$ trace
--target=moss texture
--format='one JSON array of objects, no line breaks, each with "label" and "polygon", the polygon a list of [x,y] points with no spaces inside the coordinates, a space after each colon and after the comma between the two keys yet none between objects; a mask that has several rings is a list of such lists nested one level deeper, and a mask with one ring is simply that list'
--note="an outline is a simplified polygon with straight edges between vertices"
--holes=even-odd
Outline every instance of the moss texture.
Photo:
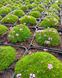
[{"label": "moss texture", "polygon": [[60,41],[61,39],[59,35],[59,34],[56,29],[52,28],[46,28],[48,29],[41,30],[36,32],[36,42],[40,44],[41,45],[47,45],[52,46],[56,46],[60,45]]},{"label": "moss texture", "polygon": [[18,42],[22,42],[27,40],[27,39],[31,37],[31,33],[30,30],[26,25],[20,24],[21,25],[14,26],[9,32],[8,36],[8,40],[14,43]]},{"label": "moss texture", "polygon": [[31,74],[35,74],[36,76],[36,78],[62,78],[62,63],[57,59],[55,59],[57,58],[52,55],[48,53],[44,52],[38,52],[36,53],[32,53],[31,55],[27,55],[20,59],[16,64],[15,68],[15,72],[16,74],[20,74],[21,73],[22,74],[22,78],[29,78],[30,73]]},{"label": "moss texture", "polygon": [[8,68],[13,62],[15,60],[16,52],[14,48],[10,46],[0,46],[0,71],[4,71],[5,69],[9,69]]}]

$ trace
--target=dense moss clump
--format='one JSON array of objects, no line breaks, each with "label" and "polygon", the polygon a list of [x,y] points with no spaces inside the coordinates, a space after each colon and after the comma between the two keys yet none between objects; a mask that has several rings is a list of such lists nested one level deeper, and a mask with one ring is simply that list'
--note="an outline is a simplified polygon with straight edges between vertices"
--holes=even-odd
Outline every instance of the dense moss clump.
[{"label": "dense moss clump", "polygon": [[4,6],[0,8],[0,15],[7,14],[10,12],[11,12],[11,8],[6,6]]},{"label": "dense moss clump", "polygon": [[26,15],[25,14],[23,10],[15,10],[14,9],[13,14],[19,17]]},{"label": "dense moss clump", "polygon": [[39,26],[42,26],[46,28],[49,27],[53,27],[58,26],[59,22],[59,20],[54,16],[48,16],[44,18],[43,21],[40,22]]},{"label": "dense moss clump", "polygon": [[43,12],[44,10],[44,8],[39,6],[36,7],[31,10],[36,11]]},{"label": "dense moss clump", "polygon": [[22,42],[28,40],[26,39],[30,38],[31,34],[30,30],[26,25],[20,24],[21,25],[14,26],[9,32],[8,36],[8,40],[14,43],[18,42]]},{"label": "dense moss clump", "polygon": [[4,34],[8,31],[8,28],[5,26],[0,24],[0,36]]},{"label": "dense moss clump", "polygon": [[[15,72],[16,74],[20,74],[21,73],[22,74],[22,78],[29,78],[30,73],[31,74],[35,74],[36,78],[62,78],[62,64],[57,58],[50,54],[46,52],[36,52],[38,53],[33,53],[29,55],[24,56],[24,57],[17,62],[15,68]],[[58,71],[59,71],[59,72],[58,73]]]},{"label": "dense moss clump", "polygon": [[15,60],[16,52],[14,48],[10,46],[0,46],[0,71],[3,71],[9,67],[13,62]]},{"label": "dense moss clump", "polygon": [[28,14],[36,18],[39,18],[41,15],[42,14],[38,11],[32,11]]},{"label": "dense moss clump", "polygon": [[20,7],[23,11],[27,11],[28,9],[27,5],[23,5]]},{"label": "dense moss clump", "polygon": [[17,16],[12,14],[9,14],[5,16],[1,21],[1,23],[6,23],[11,24],[9,23],[13,24],[18,21],[18,17]]},{"label": "dense moss clump", "polygon": [[36,23],[36,18],[32,16],[28,16],[26,15],[24,16],[19,19],[20,21],[20,23],[24,24],[22,23],[26,23],[28,26],[28,24],[33,25],[37,24]]},{"label": "dense moss clump", "polygon": [[52,28],[46,28],[48,29],[41,30],[36,32],[36,42],[40,44],[41,45],[47,45],[52,46],[56,46],[60,45],[60,38],[59,34],[56,29]]}]

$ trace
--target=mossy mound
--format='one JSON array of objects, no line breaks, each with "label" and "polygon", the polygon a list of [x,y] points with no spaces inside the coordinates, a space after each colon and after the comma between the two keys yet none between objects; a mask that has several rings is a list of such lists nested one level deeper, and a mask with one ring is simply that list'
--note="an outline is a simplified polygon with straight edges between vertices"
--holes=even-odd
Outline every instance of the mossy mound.
[{"label": "mossy mound", "polygon": [[14,26],[9,32],[8,36],[8,40],[14,43],[18,42],[22,42],[27,40],[27,39],[31,37],[31,33],[30,30],[26,25],[20,24],[21,25]]},{"label": "mossy mound", "polygon": [[18,21],[18,17],[17,16],[12,14],[9,14],[5,16],[1,21],[1,23],[4,23],[7,24],[5,23],[9,24],[13,24]]},{"label": "mossy mound", "polygon": [[38,11],[32,11],[28,14],[36,18],[39,18],[41,15],[42,14]]},{"label": "mossy mound", "polygon": [[0,24],[0,36],[4,34],[8,31],[8,28],[5,26]]},{"label": "mossy mound", "polygon": [[30,24],[31,25],[35,25],[36,23],[36,18],[32,16],[28,16],[26,15],[24,16],[19,19],[20,23],[23,23],[21,24],[25,23],[26,25]]},{"label": "mossy mound", "polygon": [[54,16],[48,16],[44,18],[43,21],[40,22],[39,26],[43,26],[44,28],[53,27],[57,27],[59,23],[59,20]]},{"label": "mossy mound", "polygon": [[41,30],[36,32],[36,39],[35,37],[37,44],[38,42],[41,46],[42,45],[55,46],[61,45],[60,44],[60,39],[61,41],[59,34],[56,29],[52,28],[46,28],[48,29]]},{"label": "mossy mound", "polygon": [[45,52],[36,52],[38,53],[33,53],[29,55],[27,55],[20,59],[16,64],[15,68],[15,72],[16,74],[20,74],[21,73],[22,74],[22,78],[29,78],[30,73],[31,74],[35,74],[36,78],[62,78],[62,64],[57,58],[50,54]]},{"label": "mossy mound", "polygon": [[19,17],[26,15],[25,14],[23,10],[15,10],[14,9],[13,14]]},{"label": "mossy mound", "polygon": [[0,46],[0,71],[4,71],[5,69],[9,69],[8,68],[13,62],[15,60],[16,52],[14,48],[10,46]]},{"label": "mossy mound", "polygon": [[4,6],[0,8],[0,15],[6,14],[5,15],[9,13],[10,11],[11,13],[11,8],[6,6]]}]

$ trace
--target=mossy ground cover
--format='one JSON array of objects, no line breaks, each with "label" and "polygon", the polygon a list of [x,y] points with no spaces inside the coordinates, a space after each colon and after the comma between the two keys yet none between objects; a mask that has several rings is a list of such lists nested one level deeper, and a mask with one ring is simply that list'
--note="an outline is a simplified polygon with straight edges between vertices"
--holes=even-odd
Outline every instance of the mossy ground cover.
[{"label": "mossy ground cover", "polygon": [[[47,0],[16,0],[0,0],[0,42],[4,43],[5,45],[12,44],[10,45],[20,46],[17,48],[16,46],[15,49],[17,49],[17,53],[15,54],[15,52],[15,50],[10,46],[1,46],[0,52],[1,56],[0,65],[0,70],[3,71],[6,69],[8,69],[11,64],[13,64],[14,60],[15,60],[15,55],[18,56],[16,58],[16,59],[20,57],[25,54],[21,49],[22,45],[24,48],[24,50],[30,48],[31,44],[35,46],[45,46],[57,48],[61,48],[62,46],[61,36],[59,34],[57,30],[58,30],[59,27],[61,29],[59,25],[61,24],[60,14],[61,9],[60,5],[62,4],[60,0],[53,0],[55,1]],[[62,78],[62,69],[61,65],[62,66],[61,62],[57,60],[54,56],[48,53],[42,53],[42,51],[40,52],[35,53],[32,52],[35,52],[35,50],[33,51],[31,50],[32,51],[27,50],[30,55],[25,56],[22,58],[21,58],[19,62],[17,62],[15,69],[15,73],[17,74],[21,73],[23,78],[29,78],[30,73],[32,73],[36,75],[36,78]],[[45,29],[41,30],[43,26],[43,28]],[[35,31],[31,29],[33,29],[34,27]],[[37,52],[39,50],[37,49],[36,49]],[[6,34],[6,35],[3,34],[7,33]],[[30,53],[34,53],[33,54],[32,54]],[[39,72],[36,71],[38,70]],[[4,55],[4,59],[3,57]],[[40,62],[41,60],[41,64]],[[6,25],[7,24],[9,25]],[[19,52],[21,53],[18,53]]]}]

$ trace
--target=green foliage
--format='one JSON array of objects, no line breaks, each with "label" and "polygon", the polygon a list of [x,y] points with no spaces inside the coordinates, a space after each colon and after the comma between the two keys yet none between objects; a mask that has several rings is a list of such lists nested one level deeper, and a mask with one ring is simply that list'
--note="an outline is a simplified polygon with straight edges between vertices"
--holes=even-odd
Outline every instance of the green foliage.
[{"label": "green foliage", "polygon": [[5,14],[9,14],[7,13],[11,12],[11,8],[6,6],[4,6],[0,8],[0,15]]},{"label": "green foliage", "polygon": [[34,17],[37,18],[39,18],[41,15],[42,14],[38,11],[31,11],[29,14]]},{"label": "green foliage", "polygon": [[60,38],[59,34],[56,29],[52,28],[48,28],[46,29],[45,29],[41,31],[41,30],[36,32],[36,42],[40,44],[41,45],[56,46],[60,45]]},{"label": "green foliage", "polygon": [[27,40],[27,39],[31,37],[31,33],[29,29],[26,25],[20,24],[21,25],[14,26],[9,32],[8,36],[8,40],[14,43],[18,42],[22,42]]},{"label": "green foliage", "polygon": [[0,16],[0,20],[2,20],[2,16]]},{"label": "green foliage", "polygon": [[14,9],[13,14],[19,17],[26,15],[25,14],[23,10],[15,10]]},{"label": "green foliage", "polygon": [[44,10],[44,8],[38,6],[34,8],[31,10],[36,11],[43,12]]},{"label": "green foliage", "polygon": [[6,31],[7,33],[8,28],[5,26],[0,24],[0,36],[4,34],[5,34]]},{"label": "green foliage", "polygon": [[28,10],[28,7],[26,5],[22,5],[20,8],[24,11]]},{"label": "green foliage", "polygon": [[36,52],[38,53],[33,53],[29,55],[27,55],[20,59],[16,64],[15,68],[15,72],[16,74],[20,74],[21,73],[22,74],[22,78],[29,78],[30,73],[31,74],[35,74],[36,78],[62,78],[62,64],[57,58],[50,54],[46,52]]},{"label": "green foliage", "polygon": [[18,21],[18,17],[17,16],[12,14],[9,14],[5,16],[1,21],[1,23],[9,23],[13,24]]},{"label": "green foliage", "polygon": [[53,3],[55,4],[52,4],[50,8],[57,9],[55,10],[60,10],[60,8],[57,3]]},{"label": "green foliage", "polygon": [[50,27],[54,27],[58,26],[59,22],[58,18],[59,19],[58,17],[53,15],[54,16],[48,16],[43,19],[44,20],[40,22],[39,26],[42,26],[46,28]]},{"label": "green foliage", "polygon": [[8,68],[13,62],[15,60],[16,52],[14,48],[10,46],[0,46],[0,71],[4,71],[5,69],[9,69]]},{"label": "green foliage", "polygon": [[36,24],[36,18],[32,16],[24,15],[26,16],[24,16],[19,19],[20,23],[24,24],[23,23],[34,25]]}]

